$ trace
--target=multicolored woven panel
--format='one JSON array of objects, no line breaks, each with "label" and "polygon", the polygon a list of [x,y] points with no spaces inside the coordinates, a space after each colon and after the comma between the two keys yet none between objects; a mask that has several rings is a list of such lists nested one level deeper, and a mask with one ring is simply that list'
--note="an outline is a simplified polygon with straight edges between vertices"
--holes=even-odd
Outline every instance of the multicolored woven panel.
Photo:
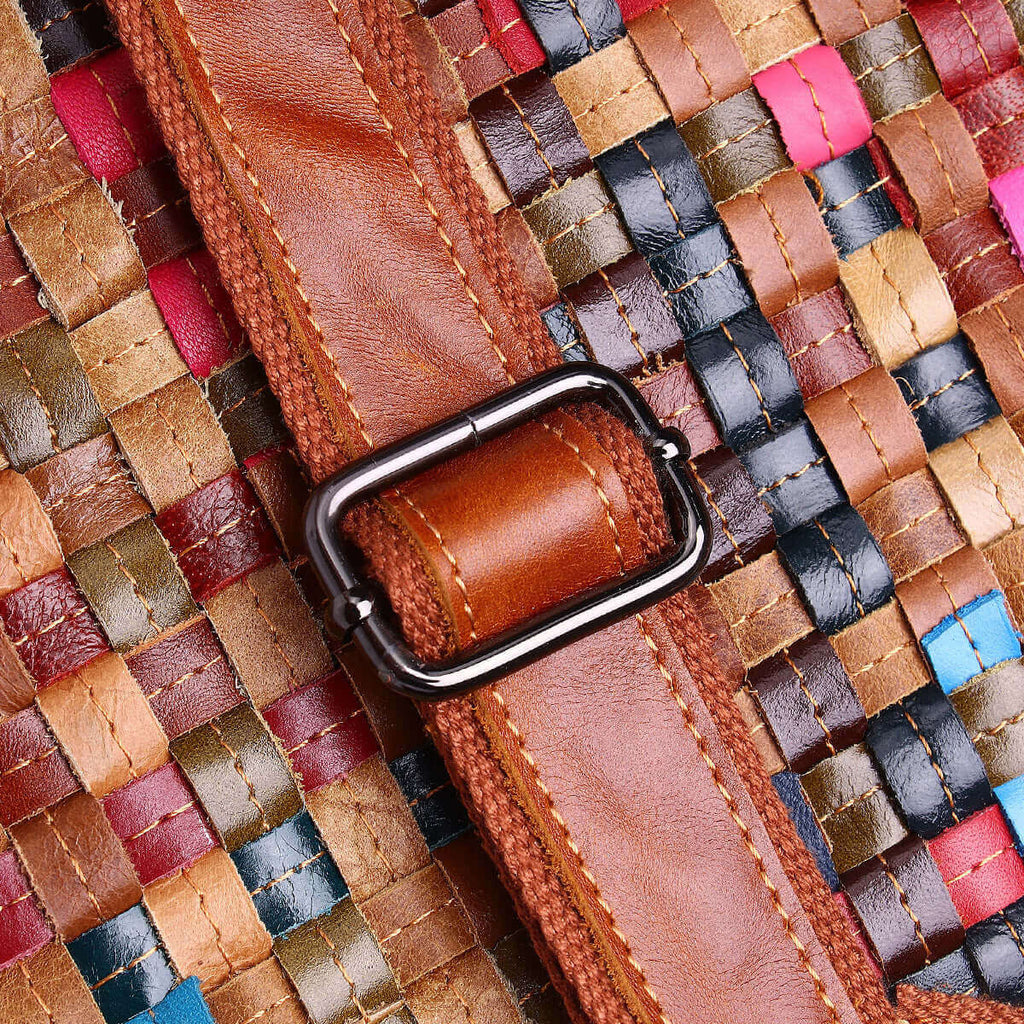
[{"label": "multicolored woven panel", "polygon": [[300,516],[308,488],[261,368],[247,346],[127,59],[96,0],[0,0],[0,452],[0,1020],[30,1024],[208,1024],[477,1021],[548,1024],[565,1015],[412,707],[379,691],[353,651],[332,651],[320,631],[321,599],[300,549]]},{"label": "multicolored woven panel", "polygon": [[715,544],[704,578],[733,643],[738,699],[784,803],[884,979],[1024,1003],[1024,679],[1018,623],[1024,622],[1024,286],[1024,71],[1017,31],[1024,31],[1024,7],[992,0],[627,0],[457,0],[407,13],[462,148],[565,358],[594,358],[633,377],[661,417],[685,430],[715,522]]}]

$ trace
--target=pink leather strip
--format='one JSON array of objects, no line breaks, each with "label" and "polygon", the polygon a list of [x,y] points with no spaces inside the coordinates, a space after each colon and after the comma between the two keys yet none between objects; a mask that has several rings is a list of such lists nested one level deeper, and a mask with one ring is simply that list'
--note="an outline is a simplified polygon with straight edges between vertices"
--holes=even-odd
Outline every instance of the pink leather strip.
[{"label": "pink leather strip", "polygon": [[1020,261],[1024,250],[1024,167],[1016,167],[990,181],[989,186],[994,206],[1010,238],[1015,253]]},{"label": "pink leather strip", "polygon": [[871,119],[851,72],[836,50],[819,44],[752,76],[755,87],[766,102],[779,125],[789,156],[800,171],[808,170],[848,152],[867,142],[873,132]]}]

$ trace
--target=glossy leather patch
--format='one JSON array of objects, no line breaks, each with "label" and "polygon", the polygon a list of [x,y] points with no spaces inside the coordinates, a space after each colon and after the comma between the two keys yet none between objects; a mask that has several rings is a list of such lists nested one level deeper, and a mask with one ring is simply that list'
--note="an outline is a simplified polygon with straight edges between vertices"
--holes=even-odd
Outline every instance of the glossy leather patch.
[{"label": "glossy leather patch", "polygon": [[469,829],[468,818],[449,779],[443,763],[434,746],[421,746],[390,762],[389,766],[410,806],[430,850],[443,846]]},{"label": "glossy leather patch", "polygon": [[128,1024],[214,1024],[214,1020],[200,990],[198,978],[193,976],[182,982],[170,991],[157,1005],[133,1018]]},{"label": "glossy leather patch", "polygon": [[787,771],[780,771],[771,776],[772,783],[784,804],[800,838],[814,856],[815,862],[826,883],[833,892],[840,889],[840,881],[831,857],[830,851],[813,811],[807,803],[798,775]]},{"label": "glossy leather patch", "polygon": [[779,538],[779,547],[818,628],[826,634],[836,633],[888,602],[894,594],[893,578],[877,544],[860,515],[848,505],[839,505],[817,516],[809,523]]},{"label": "glossy leather patch", "polygon": [[613,0],[537,0],[518,0],[524,17],[534,31],[547,56],[549,66],[553,72],[561,71],[587,56],[611,44],[626,33],[619,8]]},{"label": "glossy leather patch", "polygon": [[337,903],[348,895],[348,889],[308,813],[302,810],[298,815],[234,851],[232,859],[265,927],[275,937],[286,934],[307,921],[326,913]]},{"label": "glossy leather patch", "polygon": [[1017,940],[1024,928],[1024,900],[1019,900],[989,917],[975,924],[967,931],[965,949],[986,992],[994,999],[1014,1005],[1024,1005],[1024,955]]},{"label": "glossy leather patch", "polygon": [[993,802],[993,797],[983,763],[958,715],[939,686],[931,684],[917,690],[872,718],[868,725],[866,741],[877,761],[908,825],[919,836],[930,839]]}]

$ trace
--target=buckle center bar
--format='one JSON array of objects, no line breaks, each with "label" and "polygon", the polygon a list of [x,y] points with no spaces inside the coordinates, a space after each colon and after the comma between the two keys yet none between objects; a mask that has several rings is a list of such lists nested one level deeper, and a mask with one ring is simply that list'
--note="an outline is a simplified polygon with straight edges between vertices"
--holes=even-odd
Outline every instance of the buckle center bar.
[{"label": "buckle center bar", "polygon": [[[620,374],[593,363],[572,363],[541,374],[441,423],[352,463],[313,492],[306,509],[305,534],[312,563],[330,598],[329,621],[338,631],[359,641],[387,685],[410,697],[431,700],[448,698],[497,679],[585,635],[654,604],[693,583],[707,562],[712,537],[708,515],[688,468],[689,444],[678,430],[662,427],[637,389]],[[359,572],[340,531],[341,520],[359,503],[450,458],[473,449],[543,413],[573,401],[596,401],[611,407],[638,434],[650,459],[663,497],[675,545],[663,559],[586,592],[517,629],[444,661],[429,664],[416,657],[402,638],[374,585]]]}]

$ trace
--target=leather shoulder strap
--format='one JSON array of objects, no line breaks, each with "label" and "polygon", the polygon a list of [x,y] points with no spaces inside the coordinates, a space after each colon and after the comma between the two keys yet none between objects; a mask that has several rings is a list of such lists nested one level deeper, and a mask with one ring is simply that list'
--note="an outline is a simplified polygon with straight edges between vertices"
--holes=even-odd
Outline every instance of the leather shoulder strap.
[{"label": "leather shoulder strap", "polygon": [[[397,438],[498,391],[548,364],[554,355],[485,208],[439,118],[392,9],[378,0],[264,0],[241,4],[194,0],[115,0],[111,5],[187,181],[207,237],[315,477],[320,479],[353,455]],[[439,741],[571,1008],[581,1019],[682,1023],[729,1021],[853,1022],[860,1018],[795,893],[762,821],[763,788],[752,796],[704,699],[722,681],[691,600],[628,620],[557,653],[469,701],[449,702],[434,713]],[[597,431],[578,420],[559,428],[564,440],[553,444],[548,434],[523,443],[545,445],[535,464],[579,498],[567,509],[571,525],[545,528],[542,545],[554,562],[629,547],[639,535],[630,482]],[[457,641],[465,641],[473,603],[492,601],[493,560],[472,550],[478,524],[444,517],[450,492],[419,490],[397,524],[429,577]],[[496,561],[517,559],[515,535],[498,511],[486,526],[511,539]],[[502,506],[524,499],[523,483],[505,482]],[[857,1007],[879,1004],[878,985]],[[478,576],[458,571],[474,558]]]}]

